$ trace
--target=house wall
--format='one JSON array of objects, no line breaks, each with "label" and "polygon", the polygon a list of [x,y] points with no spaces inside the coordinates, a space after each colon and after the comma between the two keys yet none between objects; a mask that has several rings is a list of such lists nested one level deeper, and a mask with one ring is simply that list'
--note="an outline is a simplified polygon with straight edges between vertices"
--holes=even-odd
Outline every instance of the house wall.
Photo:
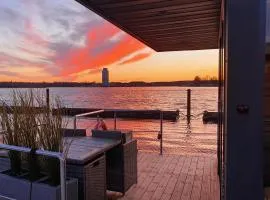
[{"label": "house wall", "polygon": [[264,97],[264,105],[265,109],[264,110],[266,119],[270,120],[270,60],[267,60],[266,63],[265,76],[265,80]]},{"label": "house wall", "polygon": [[[265,73],[264,96],[264,186],[266,187],[270,187],[270,158],[269,160],[270,156],[270,55],[268,51],[266,51],[266,58]],[[270,194],[269,192],[267,192],[267,196],[269,196]]]},{"label": "house wall", "polygon": [[263,188],[263,174],[262,170],[263,166],[263,140],[262,142],[263,130],[263,91],[265,72],[265,48],[266,0],[227,0],[225,10],[226,29],[225,86],[225,121],[224,125],[225,139],[225,179],[226,183],[225,188],[225,199],[228,200],[262,200],[264,195]]},{"label": "house wall", "polygon": [[269,43],[270,43],[270,0],[267,0],[266,9],[266,16],[267,14],[266,21],[266,42]]},{"label": "house wall", "polygon": [[[270,184],[270,155],[270,0],[267,0],[266,9],[266,58],[265,69],[265,73],[264,82],[265,80],[264,87],[264,106],[263,104],[264,112],[264,186],[269,188]],[[267,192],[266,196],[269,196],[268,192]]]},{"label": "house wall", "polygon": [[[264,112],[265,116],[269,121],[270,119],[270,0],[267,0],[266,9],[266,56],[265,75],[265,80],[264,97]],[[270,133],[270,130],[269,131]]]}]

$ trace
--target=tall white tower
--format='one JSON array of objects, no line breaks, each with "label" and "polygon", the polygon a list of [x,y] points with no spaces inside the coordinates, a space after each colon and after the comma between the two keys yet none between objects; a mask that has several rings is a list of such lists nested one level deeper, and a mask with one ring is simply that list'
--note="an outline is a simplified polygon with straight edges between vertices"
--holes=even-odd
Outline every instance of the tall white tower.
[{"label": "tall white tower", "polygon": [[105,87],[109,87],[109,72],[107,68],[103,68],[102,73],[102,86]]}]

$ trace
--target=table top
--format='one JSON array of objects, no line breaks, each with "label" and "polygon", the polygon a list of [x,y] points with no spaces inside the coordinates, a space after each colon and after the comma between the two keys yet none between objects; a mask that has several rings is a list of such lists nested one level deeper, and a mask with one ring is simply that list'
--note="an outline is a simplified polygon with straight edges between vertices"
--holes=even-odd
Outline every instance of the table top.
[{"label": "table top", "polygon": [[107,151],[120,144],[121,144],[121,140],[106,139],[102,138],[88,137],[68,137],[64,138],[64,153],[66,149],[68,150],[67,157],[67,163],[74,164],[83,164],[87,163],[97,156]]}]

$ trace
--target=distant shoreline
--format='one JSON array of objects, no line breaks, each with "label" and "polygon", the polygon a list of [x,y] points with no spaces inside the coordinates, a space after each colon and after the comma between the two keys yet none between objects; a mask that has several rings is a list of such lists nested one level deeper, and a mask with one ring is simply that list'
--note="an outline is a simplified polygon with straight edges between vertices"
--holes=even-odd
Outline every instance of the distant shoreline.
[{"label": "distant shoreline", "polygon": [[[127,83],[115,82],[110,83],[110,87],[176,87],[174,86],[183,87],[218,87],[218,81],[216,80],[203,80],[199,81],[185,81],[163,82],[131,82]],[[55,82],[51,83],[43,82],[0,82],[0,88],[38,88],[59,87],[103,87],[101,83],[89,82]]]}]

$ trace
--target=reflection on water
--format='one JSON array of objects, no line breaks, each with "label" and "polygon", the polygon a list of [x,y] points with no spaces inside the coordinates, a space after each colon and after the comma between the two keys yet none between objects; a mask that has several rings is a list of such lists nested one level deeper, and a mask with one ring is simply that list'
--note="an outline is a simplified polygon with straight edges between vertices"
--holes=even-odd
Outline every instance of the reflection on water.
[{"label": "reflection on water", "polygon": [[[175,110],[179,109],[182,113],[186,113],[186,92],[187,88],[181,87],[143,87],[141,88],[52,88],[50,89],[53,96],[57,95],[61,97],[64,101],[65,106],[74,107],[102,108],[107,109],[152,109]],[[217,88],[201,88],[189,88],[192,90],[191,103],[193,119],[190,124],[187,124],[185,117],[181,116],[180,120],[176,122],[164,121],[163,145],[165,153],[195,154],[197,155],[201,154],[214,155],[216,152],[216,138],[217,126],[213,124],[206,125],[202,123],[202,117],[198,115],[205,110],[212,111],[217,111]],[[138,139],[138,144],[140,150],[147,151],[152,151],[159,152],[159,141],[157,135],[160,129],[160,120],[128,120],[118,119],[117,126],[118,129],[126,129],[134,131],[134,137]],[[83,128],[87,128],[89,135],[96,122],[95,120],[81,119],[78,122],[78,127]],[[7,99],[10,90],[6,89],[0,89],[1,98]],[[105,121],[109,128],[113,128],[113,120],[107,119]],[[156,130],[156,133],[142,132]],[[69,127],[73,126],[72,120],[70,120]]]}]

